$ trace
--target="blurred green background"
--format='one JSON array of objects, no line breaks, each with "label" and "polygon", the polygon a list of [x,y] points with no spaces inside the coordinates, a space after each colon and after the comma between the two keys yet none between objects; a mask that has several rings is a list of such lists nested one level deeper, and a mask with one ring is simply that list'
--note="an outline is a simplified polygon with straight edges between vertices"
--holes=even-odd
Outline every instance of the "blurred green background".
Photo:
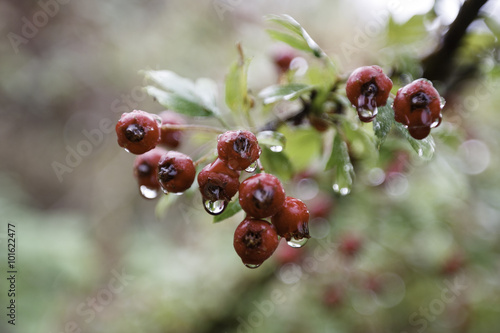
[{"label": "blurred green background", "polygon": [[[313,237],[301,251],[282,248],[257,271],[245,268],[232,248],[232,236],[241,215],[216,225],[201,207],[201,197],[184,195],[165,215],[155,212],[156,202],[141,198],[131,171],[134,157],[117,146],[113,127],[124,108],[158,112],[163,109],[139,89],[144,85],[141,69],[170,69],[188,78],[211,77],[222,87],[228,65],[236,59],[236,42],[240,41],[251,60],[248,84],[254,92],[278,80],[271,59],[275,44],[266,34],[263,15],[287,13],[297,19],[346,74],[362,64],[380,64],[402,75],[419,75],[419,59],[434,49],[445,24],[449,24],[459,9],[458,1],[374,1],[222,1],[40,1],[0,1],[0,26],[3,38],[0,44],[0,205],[1,219],[0,258],[1,332],[351,332],[497,332],[500,325],[500,177],[498,172],[500,147],[498,40],[498,1],[491,1],[483,13],[489,20],[476,23],[459,54],[460,64],[476,64],[472,74],[448,90],[443,124],[435,131],[436,155],[427,163],[405,147],[400,157],[389,156],[379,167],[358,173],[352,195],[335,197],[329,185],[311,178],[286,184],[287,191],[317,207],[333,207],[331,213],[318,213],[310,228]],[[7,223],[15,224],[17,245],[16,326],[7,324]],[[181,148],[188,153],[196,153],[200,138],[192,137]],[[346,255],[341,249],[358,241],[362,249],[354,256]],[[75,149],[84,152],[80,158],[73,156]]]}]

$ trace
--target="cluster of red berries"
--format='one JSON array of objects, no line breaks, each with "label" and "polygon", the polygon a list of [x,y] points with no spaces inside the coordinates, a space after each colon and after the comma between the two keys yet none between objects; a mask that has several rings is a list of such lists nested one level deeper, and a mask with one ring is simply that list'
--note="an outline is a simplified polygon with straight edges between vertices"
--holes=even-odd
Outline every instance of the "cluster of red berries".
[{"label": "cluster of red berries", "polygon": [[[258,173],[240,182],[241,171],[255,172],[256,164],[261,152],[256,136],[247,130],[227,131],[217,138],[217,159],[203,168],[198,174],[197,179],[205,210],[211,214],[217,215],[222,213],[236,193],[239,192],[239,204],[247,215],[237,228],[234,237],[234,248],[247,267],[255,268],[272,255],[278,246],[280,237],[285,238],[291,247],[300,247],[310,238],[308,229],[309,213],[307,207],[301,200],[286,196],[283,186],[276,176],[265,173]],[[171,147],[178,147],[181,131],[169,129],[161,124],[182,125],[183,121],[178,115],[168,112],[161,117],[142,111],[136,110],[130,113],[124,113],[116,126],[119,145],[132,153],[139,155],[134,162],[134,173],[143,195],[153,199],[160,188],[166,193],[182,193],[191,187],[196,175],[195,164],[189,156],[176,151],[169,151],[156,146],[161,143]]]},{"label": "cluster of red berries", "polygon": [[[442,117],[441,112],[442,108],[440,95],[429,80],[423,79],[417,79],[398,90],[392,106],[395,113],[395,120],[403,125],[407,128],[411,136],[416,139],[423,139],[429,135],[431,128],[437,127],[441,122]],[[364,122],[371,122],[377,116],[377,107],[385,106],[393,85],[391,79],[385,74],[379,66],[365,66],[357,69],[351,74],[346,83],[346,95],[350,101],[357,110],[360,120]]]}]

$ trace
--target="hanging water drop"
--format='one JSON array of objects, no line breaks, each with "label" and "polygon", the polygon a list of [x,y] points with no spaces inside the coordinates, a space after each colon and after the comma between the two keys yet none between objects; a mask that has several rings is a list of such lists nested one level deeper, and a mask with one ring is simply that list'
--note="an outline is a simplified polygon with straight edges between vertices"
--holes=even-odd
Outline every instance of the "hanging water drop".
[{"label": "hanging water drop", "polygon": [[372,110],[366,109],[362,107],[358,107],[357,110],[359,119],[363,122],[371,122],[377,116],[378,112],[378,108],[376,107],[375,106]]},{"label": "hanging water drop", "polygon": [[263,131],[258,133],[257,132],[257,137],[259,144],[260,145],[267,146],[273,152],[282,152],[285,147],[286,142],[286,138],[283,133],[272,131]]},{"label": "hanging water drop", "polygon": [[299,248],[303,246],[307,243],[308,239],[309,238],[305,238],[297,239],[292,237],[288,242],[287,240],[287,244],[291,247],[295,248]]},{"label": "hanging water drop", "polygon": [[223,200],[212,201],[208,200],[204,200],[204,207],[207,212],[212,215],[218,215],[222,213],[225,209],[227,205],[227,202]]},{"label": "hanging water drop", "polygon": [[334,183],[332,187],[335,192],[340,194],[340,195],[344,196],[350,193],[351,189],[348,187],[342,187],[338,185],[340,184]]},{"label": "hanging water drop", "polygon": [[250,165],[250,166],[245,169],[245,172],[250,173],[256,172],[255,171],[257,167],[257,161],[256,161]]},{"label": "hanging water drop", "polygon": [[142,196],[147,199],[154,199],[158,196],[159,192],[158,189],[148,187],[144,185],[141,185],[139,189]]},{"label": "hanging water drop", "polygon": [[248,268],[253,269],[255,269],[261,266],[261,264],[249,264],[245,263],[244,265]]}]

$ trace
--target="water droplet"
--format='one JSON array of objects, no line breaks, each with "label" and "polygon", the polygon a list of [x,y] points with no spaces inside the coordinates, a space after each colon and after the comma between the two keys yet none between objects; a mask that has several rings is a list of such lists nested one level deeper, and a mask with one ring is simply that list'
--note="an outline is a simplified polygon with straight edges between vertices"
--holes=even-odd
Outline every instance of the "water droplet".
[{"label": "water droplet", "polygon": [[142,196],[147,199],[154,199],[158,196],[159,192],[158,189],[148,187],[144,185],[141,185],[139,189]]},{"label": "water droplet", "polygon": [[350,193],[351,189],[347,187],[340,187],[339,184],[335,183],[332,187],[334,191],[338,193],[343,196],[344,196]]},{"label": "water droplet", "polygon": [[446,99],[445,101],[444,97],[441,97],[440,100],[440,107],[441,109],[444,108],[444,107],[446,103]]},{"label": "water droplet", "polygon": [[295,248],[299,248],[303,246],[307,243],[308,239],[309,238],[305,238],[297,239],[292,237],[288,242],[287,240],[287,244],[291,247]]},{"label": "water droplet", "polygon": [[378,112],[378,108],[376,106],[373,110],[369,110],[362,108],[357,108],[358,115],[360,120],[363,122],[371,122],[377,116]]},{"label": "water droplet", "polygon": [[218,215],[222,213],[225,209],[227,205],[227,202],[223,200],[212,201],[208,200],[204,200],[204,207],[207,212],[212,215]]},{"label": "water droplet", "polygon": [[180,196],[184,194],[184,192],[176,192],[178,193],[168,192],[170,193],[177,196]]},{"label": "water droplet", "polygon": [[255,171],[257,167],[257,161],[256,161],[250,165],[250,166],[245,169],[245,172],[250,173],[256,172]]},{"label": "water droplet", "polygon": [[129,153],[131,153],[129,149],[125,148],[124,149],[125,151]]},{"label": "water droplet", "polygon": [[257,133],[257,138],[260,145],[268,146],[270,150],[274,152],[282,152],[285,147],[286,142],[286,138],[282,133],[273,131],[264,131]]},{"label": "water droplet", "polygon": [[271,146],[269,147],[271,151],[276,152],[281,152],[283,150],[283,146],[275,145],[277,146]]},{"label": "water droplet", "polygon": [[442,119],[442,117],[440,114],[439,118],[434,121],[430,126],[432,128],[438,127],[441,123]]},{"label": "water droplet", "polygon": [[248,268],[253,269],[255,269],[261,266],[260,264],[245,264],[247,263],[243,264]]}]

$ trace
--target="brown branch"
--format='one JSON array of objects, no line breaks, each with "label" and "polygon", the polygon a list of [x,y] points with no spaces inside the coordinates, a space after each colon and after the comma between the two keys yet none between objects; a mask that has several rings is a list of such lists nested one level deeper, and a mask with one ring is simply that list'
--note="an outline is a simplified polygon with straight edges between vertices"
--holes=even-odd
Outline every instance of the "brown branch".
[{"label": "brown branch", "polygon": [[422,60],[424,70],[423,77],[433,80],[445,81],[452,71],[454,63],[454,57],[469,26],[477,17],[480,9],[488,0],[466,0],[462,6],[456,18],[449,27],[448,31],[444,35],[440,44],[434,52]]}]

